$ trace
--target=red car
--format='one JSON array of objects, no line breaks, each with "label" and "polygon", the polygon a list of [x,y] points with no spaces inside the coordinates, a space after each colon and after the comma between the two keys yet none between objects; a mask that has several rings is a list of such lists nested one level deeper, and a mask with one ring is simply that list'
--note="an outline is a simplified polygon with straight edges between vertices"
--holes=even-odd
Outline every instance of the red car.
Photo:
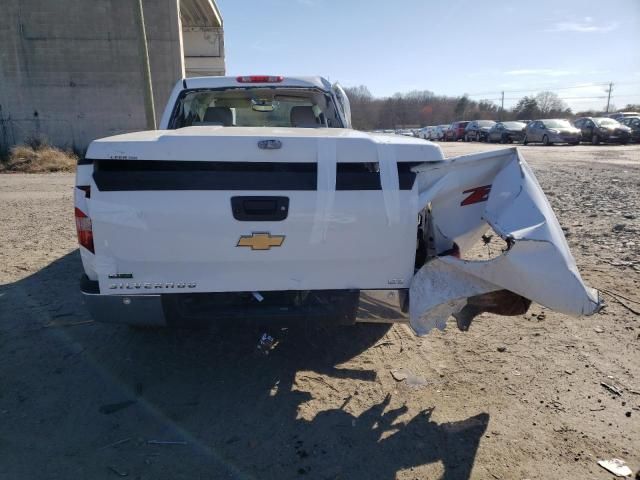
[{"label": "red car", "polygon": [[458,121],[452,123],[446,131],[445,134],[445,141],[456,141],[464,139],[466,126],[471,122],[467,121]]}]

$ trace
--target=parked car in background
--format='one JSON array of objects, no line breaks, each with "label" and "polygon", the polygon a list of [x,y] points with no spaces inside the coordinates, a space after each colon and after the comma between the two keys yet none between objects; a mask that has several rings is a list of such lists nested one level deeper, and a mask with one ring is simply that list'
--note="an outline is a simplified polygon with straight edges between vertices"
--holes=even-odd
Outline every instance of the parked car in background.
[{"label": "parked car in background", "polygon": [[534,143],[541,143],[545,145],[550,145],[556,143],[566,143],[574,145],[580,144],[581,134],[580,130],[572,125],[568,120],[562,119],[543,119],[532,121],[526,126],[523,144]]},{"label": "parked car in background", "polygon": [[583,117],[578,119],[574,122],[575,126],[581,130],[581,137],[583,141],[590,141],[594,146],[602,142],[627,144],[630,141],[632,129],[627,126],[622,124],[614,119],[606,117]]},{"label": "parked car in background", "polygon": [[408,129],[397,129],[393,132],[397,135],[408,136],[414,136],[412,130]]},{"label": "parked car in background", "polygon": [[434,129],[431,134],[431,140],[443,140],[445,136],[445,133],[449,126],[450,125],[439,125],[434,127]]},{"label": "parked car in background", "polygon": [[525,123],[517,121],[510,121],[506,122],[499,122],[492,126],[487,133],[486,140],[489,143],[497,142],[504,143],[512,143],[518,141],[522,141],[524,137],[524,132],[526,125]]},{"label": "parked car in background", "polygon": [[497,122],[490,120],[474,120],[469,123],[465,129],[465,141],[481,141],[485,140],[489,131]]},{"label": "parked car in background", "polygon": [[446,131],[444,141],[456,141],[464,139],[465,131],[466,126],[471,122],[468,121],[457,121],[452,123]]},{"label": "parked car in background", "polygon": [[617,113],[609,114],[608,117],[619,121],[621,118],[632,117],[636,117],[640,116],[640,113],[636,112],[615,112]]},{"label": "parked car in background", "polygon": [[438,127],[437,125],[433,125],[428,132],[428,140],[436,140],[436,136]]},{"label": "parked car in background", "polygon": [[438,125],[434,126],[430,133],[430,140],[442,140],[444,133],[448,127],[448,125]]},{"label": "parked car in background", "polygon": [[640,143],[640,116],[633,117],[624,117],[618,121],[631,129],[631,141],[635,142]]},{"label": "parked car in background", "polygon": [[426,126],[417,131],[417,137],[420,138],[427,140],[428,139],[427,136],[428,129],[432,127]]},{"label": "parked car in background", "polygon": [[439,126],[435,125],[433,126],[429,126],[426,133],[427,137],[425,138],[428,140],[437,140],[437,133],[438,127]]}]

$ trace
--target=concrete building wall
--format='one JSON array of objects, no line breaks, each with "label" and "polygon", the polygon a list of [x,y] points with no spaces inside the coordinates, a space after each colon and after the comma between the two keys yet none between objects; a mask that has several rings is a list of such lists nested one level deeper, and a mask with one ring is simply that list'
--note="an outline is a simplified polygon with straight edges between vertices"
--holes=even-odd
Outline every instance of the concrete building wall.
[{"label": "concrete building wall", "polygon": [[[55,145],[82,150],[96,138],[145,128],[142,62],[139,50],[139,29],[136,23],[137,0],[4,0],[0,17],[0,148],[26,142],[33,138],[45,139]],[[182,24],[180,18],[180,0],[143,0],[157,118],[161,116],[167,98],[175,82],[184,75]],[[199,0],[183,0],[191,3]],[[224,59],[221,67],[224,74]]]}]

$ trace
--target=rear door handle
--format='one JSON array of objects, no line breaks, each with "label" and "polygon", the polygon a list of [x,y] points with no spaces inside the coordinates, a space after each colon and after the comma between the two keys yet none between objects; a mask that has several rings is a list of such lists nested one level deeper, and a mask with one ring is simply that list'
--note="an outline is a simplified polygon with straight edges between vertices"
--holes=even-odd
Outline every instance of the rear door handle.
[{"label": "rear door handle", "polygon": [[281,196],[235,196],[231,198],[231,206],[233,215],[236,220],[243,221],[281,221],[287,218],[289,209],[289,198]]}]

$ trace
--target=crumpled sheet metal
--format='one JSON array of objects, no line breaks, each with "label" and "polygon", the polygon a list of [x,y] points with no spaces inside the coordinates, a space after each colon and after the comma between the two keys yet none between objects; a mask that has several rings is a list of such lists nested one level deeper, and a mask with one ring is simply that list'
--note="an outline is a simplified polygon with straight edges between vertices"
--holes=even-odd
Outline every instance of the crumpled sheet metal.
[{"label": "crumpled sheet metal", "polygon": [[[559,223],[548,201],[529,167],[515,148],[491,156],[489,152],[461,162],[477,170],[483,164],[497,172],[491,182],[491,190],[487,201],[477,204],[482,206],[480,219],[490,225],[494,231],[509,243],[510,248],[500,256],[486,261],[468,261],[449,256],[437,257],[426,263],[413,277],[410,289],[410,319],[412,327],[418,335],[424,335],[435,328],[443,329],[448,317],[457,313],[466,305],[468,297],[499,290],[508,290],[556,311],[575,316],[590,315],[598,311],[602,305],[597,291],[588,287],[583,283]],[[439,192],[432,194],[425,190],[419,192],[420,198],[429,198],[433,205],[438,205],[438,195],[448,195],[442,188],[443,183],[456,185],[455,176],[461,174],[460,166],[452,163],[450,170],[444,165],[437,166],[439,178],[433,182],[423,181],[422,184],[439,187]],[[451,222],[457,208],[465,209],[458,200],[455,205],[449,204],[432,209],[434,227],[439,229],[439,215]],[[428,165],[417,168],[418,176],[430,174]],[[470,221],[467,229],[477,231],[477,223]],[[462,192],[467,186],[459,184],[457,190]]]}]

